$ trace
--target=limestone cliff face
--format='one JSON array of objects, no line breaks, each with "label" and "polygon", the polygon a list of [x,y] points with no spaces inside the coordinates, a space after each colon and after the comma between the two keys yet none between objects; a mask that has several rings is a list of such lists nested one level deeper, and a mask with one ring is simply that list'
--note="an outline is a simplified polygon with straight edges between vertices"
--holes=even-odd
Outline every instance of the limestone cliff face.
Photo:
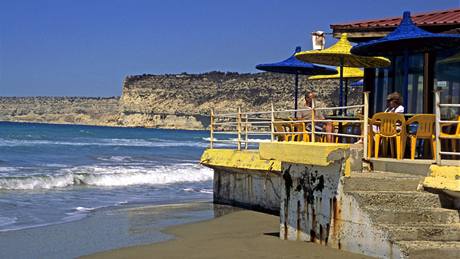
[{"label": "limestone cliff face", "polygon": [[117,126],[119,117],[119,97],[105,98],[69,97],[0,97],[0,121],[32,122],[47,123],[71,124],[99,125],[104,126]]},{"label": "limestone cliff face", "polygon": [[[150,75],[127,76],[123,84],[123,95],[119,98],[47,97],[0,97],[0,121],[17,121],[115,126],[165,128],[188,129],[206,129],[209,125],[209,114],[212,107],[216,113],[235,113],[240,106],[243,111],[268,111],[272,102],[276,110],[293,109],[294,91],[294,77],[290,75],[267,73],[246,74],[213,72],[202,74]],[[329,105],[338,105],[338,80],[308,81],[305,76],[301,76],[299,88],[299,107],[303,107],[303,95],[306,90],[314,90],[318,92],[318,100]],[[351,91],[349,100],[353,103],[360,102],[360,95]]]},{"label": "limestone cliff face", "polygon": [[[290,75],[267,73],[246,74],[213,72],[202,74],[154,75],[129,76],[124,80],[122,97],[120,99],[120,124],[128,126],[140,126],[170,128],[202,129],[208,127],[210,109],[212,108],[219,113],[235,112],[239,106],[244,111],[268,111],[272,102],[276,109],[293,109],[294,76]],[[332,106],[334,100],[338,100],[337,80],[307,81],[305,77],[301,77],[299,89],[299,101],[302,105],[303,95],[306,90],[316,90],[319,94],[319,100]],[[351,97],[356,101],[356,96]]]}]

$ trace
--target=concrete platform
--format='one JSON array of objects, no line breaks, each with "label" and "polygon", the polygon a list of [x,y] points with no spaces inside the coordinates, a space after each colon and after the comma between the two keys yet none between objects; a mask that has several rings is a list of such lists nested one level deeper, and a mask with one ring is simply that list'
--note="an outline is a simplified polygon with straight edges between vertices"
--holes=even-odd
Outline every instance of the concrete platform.
[{"label": "concrete platform", "polygon": [[[460,210],[444,208],[445,204],[439,195],[421,191],[413,190],[422,183],[424,178],[413,174],[377,172],[363,174],[352,174],[350,178],[345,180],[345,195],[350,195],[358,204],[359,209],[367,216],[375,233],[385,233],[387,242],[393,244],[393,249],[400,251],[400,257],[407,258],[460,258]],[[387,253],[384,258],[392,257]],[[437,173],[445,175],[446,171]]]},{"label": "concrete platform", "polygon": [[378,222],[384,224],[410,225],[413,224],[423,224],[428,225],[437,224],[442,221],[445,224],[456,224],[460,223],[458,211],[450,209],[438,208],[415,208],[411,209],[401,208],[382,208],[382,206],[367,206],[363,208],[375,222]]},{"label": "concrete platform", "polygon": [[369,160],[371,164],[372,171],[377,172],[388,172],[408,174],[410,175],[427,176],[429,173],[429,169],[431,165],[436,161],[430,160],[414,159],[416,160],[406,159],[399,160],[392,158],[380,158],[376,159],[371,157]]},{"label": "concrete platform", "polygon": [[402,248],[407,253],[405,254],[410,255],[410,258],[427,259],[439,258],[446,259],[459,259],[460,242],[456,241],[455,242],[449,241],[448,242],[444,241],[399,241],[395,243]]},{"label": "concrete platform", "polygon": [[402,209],[415,209],[423,207],[424,208],[442,208],[441,201],[438,195],[424,192],[408,191],[378,191],[370,190],[368,191],[359,191],[347,192],[348,195],[352,195],[360,204],[367,206],[379,206],[383,208]]}]

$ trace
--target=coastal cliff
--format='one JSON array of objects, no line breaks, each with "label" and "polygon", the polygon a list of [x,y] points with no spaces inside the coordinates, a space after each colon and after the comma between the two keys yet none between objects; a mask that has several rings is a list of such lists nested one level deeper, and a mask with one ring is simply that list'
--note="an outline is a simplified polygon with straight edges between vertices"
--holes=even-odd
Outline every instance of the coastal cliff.
[{"label": "coastal cliff", "polygon": [[[272,102],[276,109],[293,109],[294,79],[292,75],[268,73],[244,74],[216,72],[211,72],[203,74],[149,75],[129,76],[125,78],[123,85],[123,93],[120,99],[120,124],[127,126],[145,126],[150,127],[173,128],[204,129],[209,125],[209,115],[211,108],[220,113],[236,112],[237,108],[241,107],[242,111],[268,111]],[[299,88],[299,102],[303,102],[302,96],[306,89],[318,91],[319,100],[329,105],[333,104],[332,100],[338,100],[337,82],[329,80],[308,81],[301,77]],[[355,93],[351,98],[354,102],[359,101]]]},{"label": "coastal cliff", "polygon": [[[294,79],[292,75],[268,73],[243,74],[235,73],[210,72],[202,74],[188,74],[144,75],[127,76],[123,83],[123,92],[121,97],[101,98],[73,97],[0,97],[0,121],[19,121],[49,123],[59,123],[114,126],[189,129],[206,129],[209,125],[209,114],[212,107],[218,113],[236,112],[237,108],[241,107],[242,111],[256,111],[269,110],[272,102],[276,109],[293,109]],[[338,100],[338,80],[326,80],[308,81],[305,76],[301,76],[299,87],[299,107],[302,107],[303,95],[306,90],[314,90],[318,92],[318,99],[328,105],[338,104],[332,100]],[[349,99],[353,104],[360,101],[359,94],[352,92]]]},{"label": "coastal cliff", "polygon": [[84,97],[0,97],[0,121],[25,122],[68,124],[77,124],[107,126],[117,126],[119,117],[119,97],[104,98]]}]

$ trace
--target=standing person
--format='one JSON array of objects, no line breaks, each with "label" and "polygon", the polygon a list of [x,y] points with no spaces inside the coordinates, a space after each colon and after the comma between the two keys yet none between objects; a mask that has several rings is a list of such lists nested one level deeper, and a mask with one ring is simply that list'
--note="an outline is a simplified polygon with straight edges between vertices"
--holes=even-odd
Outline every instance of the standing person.
[{"label": "standing person", "polygon": [[[312,116],[312,105],[313,101],[316,97],[316,93],[314,92],[307,92],[305,95],[305,110],[298,112],[298,116],[300,119],[307,120],[311,120]],[[315,122],[315,131],[320,132],[324,132],[331,133],[332,131],[332,124],[330,123],[319,122]],[[315,119],[321,120],[325,119],[322,112],[320,111],[316,111],[315,114]],[[333,136],[328,134],[329,135],[326,135],[327,142],[332,142]],[[311,131],[311,123],[307,121],[306,126],[307,131]]]}]

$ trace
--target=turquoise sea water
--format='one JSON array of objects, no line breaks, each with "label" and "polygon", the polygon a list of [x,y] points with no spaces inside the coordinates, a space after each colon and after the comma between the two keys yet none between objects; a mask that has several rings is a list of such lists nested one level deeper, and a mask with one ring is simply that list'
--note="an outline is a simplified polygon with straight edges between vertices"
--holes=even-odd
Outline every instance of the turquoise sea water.
[{"label": "turquoise sea water", "polygon": [[195,201],[212,201],[212,170],[199,165],[199,158],[207,144],[208,133],[204,131],[189,131],[131,128],[121,128],[63,125],[55,125],[0,122],[0,232],[10,231],[77,220],[99,209],[117,206],[139,204],[166,204]]}]

